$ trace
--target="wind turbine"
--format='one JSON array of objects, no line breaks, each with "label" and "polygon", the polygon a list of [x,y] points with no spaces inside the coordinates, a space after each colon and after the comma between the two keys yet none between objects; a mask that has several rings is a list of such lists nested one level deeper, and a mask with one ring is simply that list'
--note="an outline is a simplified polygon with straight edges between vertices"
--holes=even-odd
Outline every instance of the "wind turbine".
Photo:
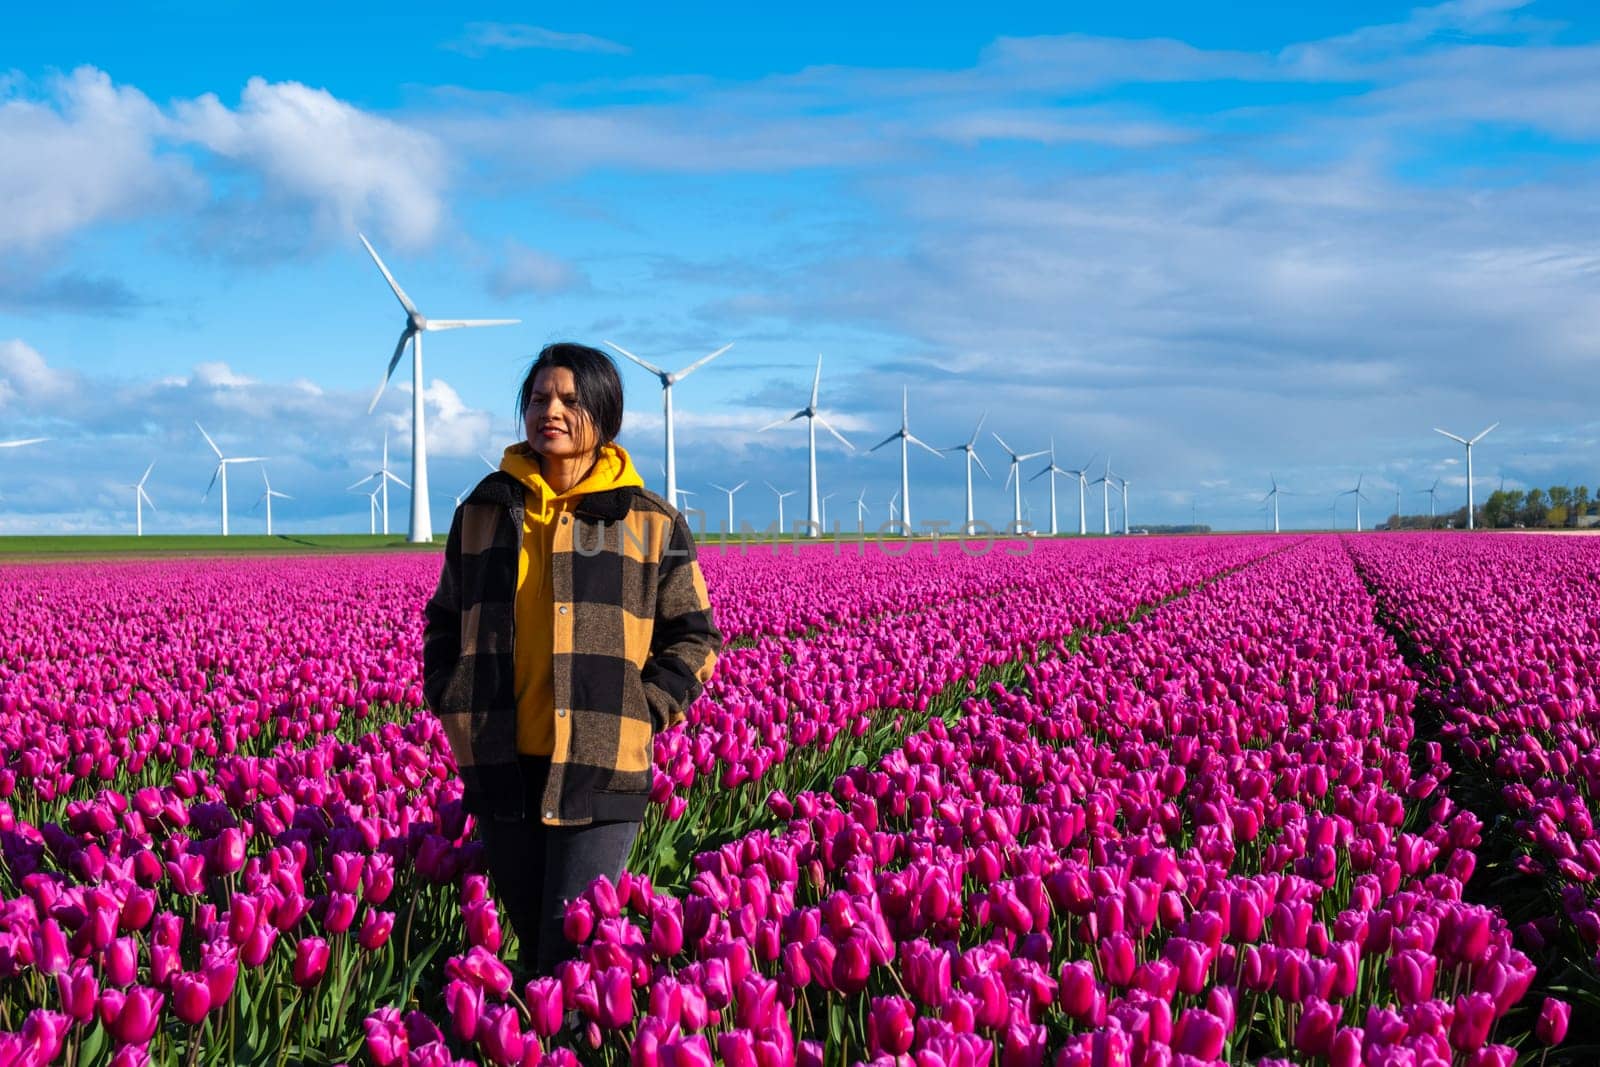
[{"label": "wind turbine", "polygon": [[713,487],[727,494],[728,511],[727,532],[733,532],[734,524],[733,495],[747,485],[748,481],[741,481],[736,487],[728,488],[711,482]]},{"label": "wind turbine", "polygon": [[1425,494],[1429,497],[1430,507],[1430,527],[1435,516],[1435,497],[1439,480],[1437,477],[1432,486],[1425,490],[1416,491],[1421,494]]},{"label": "wind turbine", "polygon": [[[816,425],[820,424],[853,451],[855,447],[823,418],[817,409],[817,403],[822,358],[819,354],[812,388],[808,405],[788,417],[780,419],[760,428],[760,433],[800,418],[806,418],[808,431],[808,512],[806,536],[819,536],[821,531],[816,458]],[[780,521],[782,510],[780,498]]]},{"label": "wind turbine", "polygon": [[382,492],[383,534],[389,535],[389,510],[388,483],[392,481],[404,488],[413,488],[388,469],[388,435],[385,434],[382,457],[382,464],[379,469],[347,487],[347,489],[353,490],[376,478],[380,481],[374,492]]},{"label": "wind turbine", "polygon": [[1109,536],[1110,532],[1109,489],[1113,477],[1109,464],[1109,455],[1105,464],[1105,470],[1102,476],[1089,484],[1101,484],[1103,488],[1103,534]]},{"label": "wind turbine", "polygon": [[[682,489],[676,490],[677,497],[674,501],[674,505],[681,512],[688,510],[687,498],[695,495],[690,491]],[[680,504],[678,500],[684,501]]]},{"label": "wind turbine", "polygon": [[1469,530],[1475,529],[1474,509],[1472,447],[1490,433],[1500,423],[1496,422],[1469,440],[1435,427],[1435,431],[1465,446],[1467,467],[1467,521]]},{"label": "wind turbine", "polygon": [[733,343],[727,344],[690,364],[680,371],[670,372],[646,361],[619,345],[608,340],[604,343],[657,377],[662,385],[665,432],[665,467],[666,495],[669,500],[676,500],[675,425],[672,397],[672,386],[686,378],[697,369],[713,360],[730,349]]},{"label": "wind turbine", "polygon": [[1013,529],[1020,531],[1023,527],[1022,499],[1020,489],[1020,462],[1047,454],[1044,450],[1021,454],[1017,453],[996,434],[991,434],[1010,458],[1010,464],[1005,485],[1012,485],[1014,493],[1014,516]]},{"label": "wind turbine", "polygon": [[1397,483],[1395,488],[1396,502],[1396,522],[1395,529],[1399,530],[1403,528],[1402,515],[1401,490]]},{"label": "wind turbine", "polygon": [[869,510],[864,502],[866,490],[864,487],[857,499],[858,532],[864,532],[864,515]]},{"label": "wind turbine", "polygon": [[1364,475],[1358,475],[1358,481],[1355,488],[1337,494],[1338,496],[1351,495],[1355,496],[1355,532],[1362,532],[1361,512],[1360,507],[1362,500],[1367,499],[1361,491],[1361,486]]},{"label": "wind turbine", "polygon": [[257,507],[264,501],[266,506],[266,536],[272,536],[272,500],[276,498],[288,500],[294,499],[290,496],[272,489],[264,465],[260,468],[265,486],[265,492],[257,502]]},{"label": "wind turbine", "polygon": [[943,458],[943,454],[911,434],[908,427],[908,389],[903,386],[902,409],[902,422],[900,428],[868,451],[874,451],[898,439],[900,443],[902,474],[901,483],[902,505],[901,511],[902,515],[901,524],[904,535],[908,537],[912,536],[911,511],[909,500],[909,478],[908,445],[914,443],[939,458]]},{"label": "wind turbine", "polygon": [[405,311],[406,323],[379,387],[368,407],[368,415],[374,410],[403,354],[408,340],[412,346],[412,484],[410,524],[408,540],[413,543],[431,543],[433,538],[428,490],[424,404],[424,390],[421,337],[424,332],[518,324],[520,319],[429,319],[422,315],[394,278],[373,247],[363,235],[358,235]]},{"label": "wind turbine", "polygon": [[898,502],[900,498],[900,493],[898,490],[891,496],[888,507],[891,526],[898,523],[900,511],[898,506]]},{"label": "wind turbine", "polygon": [[1275,479],[1275,475],[1269,472],[1269,477],[1272,487],[1271,491],[1263,497],[1263,501],[1270,501],[1272,505],[1272,528],[1274,533],[1281,533],[1279,517],[1279,498],[1283,495],[1288,495],[1289,491],[1281,489]]},{"label": "wind turbine", "polygon": [[221,480],[220,508],[221,520],[221,536],[228,536],[228,494],[227,469],[229,464],[263,462],[265,457],[225,457],[212,439],[196,420],[195,425],[218,458],[219,462],[215,470],[202,500],[206,499],[220,476]]},{"label": "wind turbine", "polygon": [[827,501],[833,496],[837,495],[837,491],[824,495],[821,499],[821,521],[823,529],[827,529],[826,516],[826,511]]},{"label": "wind turbine", "polygon": [[1052,537],[1058,535],[1056,488],[1055,475],[1059,474],[1064,475],[1072,473],[1056,466],[1053,442],[1052,436],[1048,452],[1050,459],[1049,466],[1032,476],[1029,480],[1035,480],[1041,477],[1050,476],[1050,533]]},{"label": "wind turbine", "polygon": [[783,501],[788,495],[793,495],[796,491],[792,490],[788,491],[780,491],[774,486],[770,482],[766,482],[767,486],[777,495],[779,536],[781,537],[784,531],[784,518]]},{"label": "wind turbine", "polygon": [[942,450],[948,452],[960,451],[965,453],[966,459],[965,469],[966,479],[966,504],[964,533],[971,533],[974,525],[974,515],[971,471],[973,462],[977,463],[987,477],[992,477],[976,453],[974,447],[988,412],[984,412],[968,442]]},{"label": "wind turbine", "polygon": [[155,464],[153,460],[138,482],[131,486],[136,489],[136,536],[142,537],[142,505],[148,502],[154,511],[156,507],[144,488]]},{"label": "wind turbine", "polygon": [[1086,477],[1089,466],[1094,457],[1092,456],[1080,469],[1064,471],[1064,473],[1074,476],[1078,479],[1079,487],[1079,536],[1086,536],[1086,516],[1085,507],[1087,482]]}]

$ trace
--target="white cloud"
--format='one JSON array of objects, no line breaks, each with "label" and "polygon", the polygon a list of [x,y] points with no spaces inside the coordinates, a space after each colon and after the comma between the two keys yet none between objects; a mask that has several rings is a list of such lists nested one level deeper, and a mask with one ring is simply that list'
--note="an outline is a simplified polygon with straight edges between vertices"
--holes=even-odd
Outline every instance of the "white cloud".
[{"label": "white cloud", "polygon": [[433,238],[444,213],[441,195],[446,178],[444,155],[433,136],[361,110],[325,91],[294,82],[272,83],[253,77],[246,85],[237,109],[230,110],[211,94],[175,106],[176,125],[182,134],[222,157],[247,167],[260,178],[264,198],[304,205],[327,228],[345,232],[372,222],[393,241],[407,247],[421,247]]},{"label": "white cloud", "polygon": [[54,77],[37,87],[16,77],[0,85],[0,205],[0,250],[30,252],[97,222],[135,217],[190,201],[202,193],[200,184],[185,160],[159,149],[169,123],[159,109],[137,89],[115,86],[108,75],[91,67],[80,67],[68,75]]},{"label": "white cloud", "polygon": [[587,280],[581,271],[565,260],[514,241],[508,241],[500,261],[489,273],[486,285],[492,294],[503,299],[526,294],[543,295],[587,287]]},{"label": "white cloud", "polygon": [[[273,487],[296,498],[273,509],[278,529],[366,531],[366,503],[343,489],[379,464],[385,425],[395,425],[390,441],[390,468],[409,482],[409,397],[396,398],[395,410],[366,416],[367,396],[347,390],[311,388],[302,380],[280,382],[240,374],[224,363],[202,363],[185,375],[145,380],[64,371],[23,341],[0,342],[0,394],[1,436],[16,436],[35,426],[47,428],[51,450],[30,455],[27,463],[0,463],[0,490],[8,500],[0,515],[0,532],[106,532],[132,529],[131,501],[114,494],[108,507],[97,504],[78,512],[63,511],[62,500],[81,499],[83,471],[92,469],[108,486],[133,482],[153,459],[157,463],[148,488],[160,511],[146,514],[147,532],[210,532],[217,527],[217,496],[200,502],[215,467],[215,458],[194,425],[198,420],[226,455],[265,456]],[[493,441],[491,414],[472,407],[446,381],[434,379],[427,390],[430,473],[437,485],[465,479],[482,466],[475,454]],[[238,471],[233,474],[231,524],[237,532],[260,532],[263,516],[249,509],[260,492],[258,471]],[[450,496],[434,494],[435,521]],[[410,498],[401,490],[399,508]]]},{"label": "white cloud", "polygon": [[72,396],[79,386],[76,375],[50,367],[38,351],[20,339],[0,340],[0,411],[30,413],[35,406],[50,404]]},{"label": "white cloud", "polygon": [[627,45],[589,34],[557,31],[533,25],[489,22],[469,22],[458,40],[445,43],[442,47],[471,56],[479,56],[491,51],[550,50],[592,54],[625,55],[632,53]]}]

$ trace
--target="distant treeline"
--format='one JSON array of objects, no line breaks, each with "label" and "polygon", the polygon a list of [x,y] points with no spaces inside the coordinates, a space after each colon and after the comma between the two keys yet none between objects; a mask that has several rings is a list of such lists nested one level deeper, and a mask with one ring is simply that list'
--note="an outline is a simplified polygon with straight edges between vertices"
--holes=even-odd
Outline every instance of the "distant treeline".
[{"label": "distant treeline", "polygon": [[[1578,528],[1596,525],[1599,518],[1600,498],[1592,499],[1588,486],[1553,486],[1546,489],[1535,488],[1525,491],[1495,490],[1479,505],[1476,525],[1488,528]],[[1389,516],[1386,526],[1391,529],[1463,528],[1466,524],[1465,506],[1431,517],[1423,515]]]}]

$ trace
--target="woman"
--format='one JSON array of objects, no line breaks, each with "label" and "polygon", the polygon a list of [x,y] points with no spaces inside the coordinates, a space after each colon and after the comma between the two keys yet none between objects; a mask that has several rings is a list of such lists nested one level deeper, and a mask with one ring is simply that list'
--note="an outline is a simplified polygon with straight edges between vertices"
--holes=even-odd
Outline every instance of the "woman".
[{"label": "woman", "polygon": [[545,347],[522,383],[518,403],[526,440],[506,448],[500,468],[477,485],[454,514],[438,589],[425,609],[424,692],[445,728],[488,854],[489,869],[520,943],[519,964],[546,974],[571,952],[561,933],[565,905],[598,876],[618,877],[643,817],[652,776],[651,737],[680,719],[709,678],[721,647],[687,522],[668,502],[646,490],[628,454],[614,442],[622,421],[622,386],[610,357],[588,346],[564,343]]}]

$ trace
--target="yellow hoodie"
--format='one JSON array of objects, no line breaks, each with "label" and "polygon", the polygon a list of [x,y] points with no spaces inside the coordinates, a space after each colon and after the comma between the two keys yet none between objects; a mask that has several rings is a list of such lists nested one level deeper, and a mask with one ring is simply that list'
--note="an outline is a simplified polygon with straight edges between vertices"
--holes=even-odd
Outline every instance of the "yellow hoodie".
[{"label": "yellow hoodie", "polygon": [[554,699],[553,695],[554,599],[550,569],[554,532],[558,515],[573,509],[579,497],[591,493],[644,484],[626,451],[614,443],[603,446],[593,468],[568,491],[559,494],[543,479],[537,457],[525,441],[505,448],[500,469],[516,478],[524,487],[525,512],[514,611],[515,631],[514,650],[517,708],[517,745],[519,754],[547,756],[554,752]]}]

